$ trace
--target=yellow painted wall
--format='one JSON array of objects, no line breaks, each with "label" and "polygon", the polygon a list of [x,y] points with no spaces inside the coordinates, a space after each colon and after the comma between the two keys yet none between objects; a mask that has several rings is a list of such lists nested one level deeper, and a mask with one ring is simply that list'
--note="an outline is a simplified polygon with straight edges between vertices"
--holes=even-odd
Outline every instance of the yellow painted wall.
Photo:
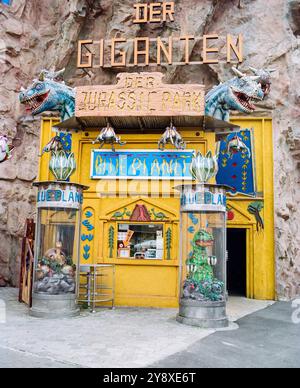
[{"label": "yellow painted wall", "polygon": [[228,222],[228,227],[247,228],[247,293],[248,297],[258,299],[268,299],[272,300],[276,298],[275,289],[275,246],[274,223],[274,182],[273,159],[273,143],[272,120],[267,118],[237,118],[232,120],[232,122],[239,125],[243,128],[254,128],[254,145],[256,164],[256,173],[258,200],[264,201],[264,208],[261,213],[265,226],[264,231],[257,232],[255,217],[247,212],[248,205],[255,200],[240,196],[228,198],[228,205],[235,209],[236,217],[232,222]]},{"label": "yellow painted wall", "polygon": [[[165,182],[150,183],[135,181],[119,181],[115,184],[110,181],[90,180],[90,167],[91,151],[94,147],[91,142],[99,133],[95,130],[73,133],[73,148],[78,164],[77,172],[72,176],[72,181],[91,187],[84,195],[83,220],[88,213],[88,220],[94,229],[89,232],[85,230],[81,233],[92,234],[92,239],[88,244],[90,248],[88,260],[83,259],[85,241],[81,245],[81,263],[111,263],[116,265],[116,305],[129,306],[162,307],[177,307],[181,282],[180,275],[179,240],[179,199],[173,196],[169,198],[163,195],[169,192],[170,184]],[[242,127],[255,129],[255,142],[258,191],[263,193],[265,207],[262,213],[265,223],[265,232],[257,232],[254,217],[247,212],[247,207],[254,200],[244,197],[231,197],[228,204],[234,209],[235,218],[227,227],[244,227],[248,229],[247,239],[248,297],[260,299],[274,299],[275,295],[274,243],[273,192],[272,122],[268,119],[236,119],[232,120]],[[144,204],[147,208],[166,213],[167,217],[164,221],[164,235],[169,228],[172,232],[171,260],[168,260],[166,246],[164,259],[155,261],[124,259],[117,258],[117,220],[112,217],[116,211],[133,210],[136,204]],[[188,148],[206,152],[215,149],[215,135],[206,133],[193,131],[184,131],[184,137],[188,144]],[[125,135],[121,138],[127,142],[126,149],[156,149],[159,135],[144,135]],[[56,121],[52,119],[43,119],[42,124],[41,149],[53,136],[51,128]],[[40,180],[54,179],[48,171],[49,154],[41,158],[39,174]],[[115,229],[113,257],[110,257],[109,240],[109,228]],[[171,187],[176,186],[177,182],[171,182]],[[151,189],[152,197],[147,194]],[[100,194],[105,193],[105,198]]]}]

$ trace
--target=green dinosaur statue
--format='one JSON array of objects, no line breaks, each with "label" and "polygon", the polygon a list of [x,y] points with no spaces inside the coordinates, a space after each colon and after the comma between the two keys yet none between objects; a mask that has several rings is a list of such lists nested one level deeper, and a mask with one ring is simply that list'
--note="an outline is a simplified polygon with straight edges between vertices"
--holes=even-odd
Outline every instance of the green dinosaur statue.
[{"label": "green dinosaur statue", "polygon": [[184,297],[204,301],[219,301],[223,299],[224,283],[215,278],[213,268],[217,264],[217,260],[216,256],[209,256],[207,252],[207,248],[213,246],[214,242],[214,236],[206,230],[202,229],[194,235],[192,244],[193,250],[186,262],[188,270],[187,279],[184,285]]},{"label": "green dinosaur statue", "polygon": [[209,281],[213,280],[214,275],[212,266],[209,263],[210,259],[207,254],[207,247],[213,246],[214,242],[214,237],[209,233],[202,229],[195,234],[192,245],[193,249],[193,254],[191,258],[187,260],[186,264],[191,270],[187,277],[197,282]]}]

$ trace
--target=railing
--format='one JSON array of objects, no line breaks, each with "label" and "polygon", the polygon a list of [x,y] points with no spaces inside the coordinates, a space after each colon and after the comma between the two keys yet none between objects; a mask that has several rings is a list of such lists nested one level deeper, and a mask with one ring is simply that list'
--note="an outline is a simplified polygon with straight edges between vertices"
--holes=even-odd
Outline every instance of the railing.
[{"label": "railing", "polygon": [[78,284],[78,302],[81,306],[85,306],[91,310],[91,312],[95,312],[97,307],[104,307],[110,304],[111,309],[114,309],[115,303],[115,265],[99,264],[87,264],[80,266]]}]

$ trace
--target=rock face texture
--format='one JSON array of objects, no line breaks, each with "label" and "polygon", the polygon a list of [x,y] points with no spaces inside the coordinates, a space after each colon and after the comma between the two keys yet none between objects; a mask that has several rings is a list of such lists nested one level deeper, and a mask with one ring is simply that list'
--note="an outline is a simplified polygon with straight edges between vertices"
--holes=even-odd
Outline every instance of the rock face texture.
[{"label": "rock face texture", "polygon": [[[50,6],[47,0],[14,0],[9,8],[0,4],[0,133],[7,133],[11,136],[20,138],[21,145],[15,153],[13,159],[0,165],[0,212],[1,216],[0,253],[0,286],[17,284],[20,250],[20,240],[25,219],[33,215],[35,210],[34,193],[31,184],[37,174],[40,119],[26,116],[18,102],[18,93],[22,85],[26,87],[42,68],[66,68],[65,81],[73,86],[92,83],[108,84],[114,81],[117,70],[111,69],[98,70],[87,75],[82,71],[76,69],[76,40],[88,37],[96,39],[120,37],[186,35],[218,34],[223,37],[229,32],[235,35],[242,33],[244,37],[245,62],[243,66],[268,67],[276,68],[271,95],[259,108],[257,115],[272,115],[274,120],[275,183],[277,282],[278,296],[283,299],[300,295],[300,209],[300,89],[297,85],[300,77],[300,4],[298,0],[270,0],[267,7],[265,0],[176,0],[176,22],[166,24],[136,25],[132,23],[133,1],[87,0],[52,1]],[[166,73],[168,82],[204,82],[208,88],[220,81],[228,79],[231,75],[229,65],[204,65],[202,66],[180,67],[172,66],[160,69]],[[191,49],[192,55],[201,56],[201,47],[196,43]]]}]

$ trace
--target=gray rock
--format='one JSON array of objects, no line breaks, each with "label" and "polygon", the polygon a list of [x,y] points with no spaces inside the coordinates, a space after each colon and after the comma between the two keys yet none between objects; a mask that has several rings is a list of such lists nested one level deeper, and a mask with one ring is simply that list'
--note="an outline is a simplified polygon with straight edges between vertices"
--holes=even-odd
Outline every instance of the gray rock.
[{"label": "gray rock", "polygon": [[[259,68],[272,67],[278,69],[269,98],[257,111],[258,115],[274,116],[275,195],[276,257],[278,293],[280,298],[291,298],[300,294],[300,189],[299,163],[300,159],[300,95],[298,85],[300,76],[299,19],[299,0],[278,0],[272,2],[272,13],[264,0],[241,1],[242,8],[237,7],[239,1],[185,0],[176,0],[177,13],[175,22],[158,28],[156,24],[141,27],[132,23],[132,1],[114,2],[110,0],[97,1],[73,0],[66,2],[56,2],[56,7],[49,7],[48,0],[41,0],[38,7],[34,2],[19,0],[3,10],[0,16],[0,131],[22,134],[22,146],[16,151],[13,160],[0,167],[0,195],[2,207],[0,213],[7,212],[1,217],[2,226],[13,242],[6,267],[0,269],[9,275],[4,277],[16,285],[18,273],[16,266],[19,260],[18,239],[22,234],[22,229],[26,217],[34,215],[35,209],[33,201],[34,193],[30,188],[30,183],[37,175],[40,124],[38,119],[27,117],[18,102],[17,89],[21,86],[27,86],[42,68],[57,67],[66,67],[66,81],[73,86],[84,84],[108,84],[115,81],[115,70],[95,71],[91,78],[76,69],[76,41],[85,35],[93,38],[121,36],[133,37],[146,34],[163,36],[187,34],[196,35],[215,33],[223,36],[229,31],[234,34],[243,33],[245,40],[245,66],[252,65]],[[200,82],[204,81],[208,89],[218,82],[231,77],[230,66],[207,66],[168,67],[166,71],[166,81],[171,83]],[[189,49],[198,57],[201,53],[201,45],[196,44]],[[0,241],[0,251],[4,249],[5,241]],[[128,56],[132,49],[128,46]]]}]

